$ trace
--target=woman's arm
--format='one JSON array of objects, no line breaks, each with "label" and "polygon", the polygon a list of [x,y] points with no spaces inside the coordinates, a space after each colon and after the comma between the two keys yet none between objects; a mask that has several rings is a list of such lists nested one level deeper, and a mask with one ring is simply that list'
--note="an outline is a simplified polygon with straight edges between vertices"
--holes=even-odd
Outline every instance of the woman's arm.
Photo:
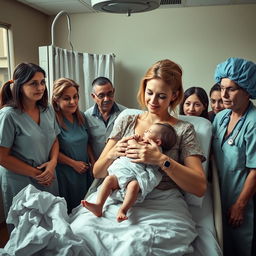
[{"label": "woman's arm", "polygon": [[256,191],[256,169],[251,169],[246,179],[242,190],[236,201],[231,207],[228,214],[229,216],[229,222],[232,226],[236,227],[240,226],[243,222],[244,218],[244,211],[249,200],[255,195]]},{"label": "woman's arm", "polygon": [[57,138],[56,138],[52,146],[50,154],[50,162],[55,165],[54,168],[55,168],[57,163],[59,151],[59,142]]},{"label": "woman's arm", "polygon": [[90,144],[88,144],[87,148],[88,158],[89,156],[89,161],[92,167],[92,169],[95,163],[95,158],[92,148]]},{"label": "woman's arm", "polygon": [[94,165],[93,172],[95,178],[103,178],[108,175],[107,170],[107,169],[111,164],[114,160],[121,156],[126,156],[127,142],[131,137],[125,137],[118,141],[117,141],[113,139],[109,139],[104,149],[99,158],[95,163]]},{"label": "woman's arm", "polygon": [[33,167],[27,164],[19,159],[15,157],[10,154],[11,149],[10,148],[0,147],[0,165],[1,165],[7,169],[12,171],[17,174],[28,176],[34,178],[38,175],[40,175],[42,172],[36,168]]},{"label": "woman's arm", "polygon": [[[206,190],[207,185],[206,179],[201,162],[200,158],[197,156],[189,156],[184,159],[184,166],[162,153],[160,151],[157,145],[153,140],[149,140],[149,144],[144,145],[130,146],[127,152],[127,157],[136,158],[133,162],[141,163],[145,163],[154,165],[158,165],[162,169],[163,169],[168,176],[181,188],[185,191],[196,195],[197,196],[203,196]],[[170,161],[170,167],[164,167],[163,165],[165,161]]]},{"label": "woman's arm", "polygon": [[[200,197],[204,195],[206,191],[207,185],[206,179],[201,162],[201,161],[200,157],[196,156],[189,156],[184,159],[184,165],[181,164],[175,161],[167,156],[164,155],[160,157],[159,161],[160,165],[162,163],[161,167],[170,178],[181,188],[185,191],[193,194]],[[170,161],[171,164],[169,168],[163,167],[163,163],[167,160]]]}]

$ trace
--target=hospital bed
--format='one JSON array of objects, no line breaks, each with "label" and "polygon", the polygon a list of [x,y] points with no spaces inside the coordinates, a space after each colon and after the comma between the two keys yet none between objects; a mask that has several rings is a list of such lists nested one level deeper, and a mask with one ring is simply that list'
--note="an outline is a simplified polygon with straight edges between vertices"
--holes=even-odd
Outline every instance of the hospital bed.
[{"label": "hospital bed", "polygon": [[[13,255],[67,255],[80,256],[84,255],[101,256],[108,256],[104,253],[109,249],[104,244],[98,244],[97,255],[95,255],[92,245],[96,239],[93,225],[89,228],[83,226],[83,222],[88,215],[83,215],[85,210],[78,206],[69,217],[66,213],[66,204],[64,199],[59,197],[55,197],[46,192],[40,192],[30,185],[20,192],[14,199],[7,221],[14,224],[15,228],[11,235],[10,239],[4,249],[0,249],[0,255],[6,256]],[[222,256],[221,208],[220,204],[217,172],[213,162],[209,161],[211,137],[211,123],[207,120],[200,117],[180,116],[178,118],[189,122],[194,125],[199,142],[204,153],[207,159],[203,164],[204,169],[207,176],[210,180],[205,196],[200,198],[185,192],[186,200],[193,218],[196,223],[198,234],[197,238],[193,241],[194,252],[188,255],[195,256]],[[167,254],[155,253],[146,253],[130,254],[132,244],[127,249],[127,253],[117,254],[123,244],[119,244],[119,247],[115,248],[115,255],[136,255],[140,256],[149,255],[157,255],[164,256]],[[140,113],[142,111],[135,109],[126,109],[120,114],[119,118],[124,115]],[[95,191],[97,181],[95,180],[86,197],[93,196],[93,191]],[[100,231],[102,236],[107,238],[108,234],[103,233],[109,228],[107,224]],[[106,215],[106,221],[111,218],[115,218],[110,209]],[[112,247],[113,238],[109,243],[109,247]],[[144,239],[146,237],[138,237],[137,240]],[[209,168],[210,162],[213,167]],[[125,243],[128,241],[120,241]]]}]

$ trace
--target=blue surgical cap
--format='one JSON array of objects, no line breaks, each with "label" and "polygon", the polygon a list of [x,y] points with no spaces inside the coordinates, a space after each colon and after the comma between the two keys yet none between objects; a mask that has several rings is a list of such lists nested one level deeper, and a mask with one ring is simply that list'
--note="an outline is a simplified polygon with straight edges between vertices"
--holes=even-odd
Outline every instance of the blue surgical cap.
[{"label": "blue surgical cap", "polygon": [[228,58],[227,60],[222,63],[218,64],[215,71],[215,82],[220,83],[222,78],[228,78],[233,81],[241,87],[247,91],[252,99],[256,99],[256,64],[251,61],[239,58]]}]

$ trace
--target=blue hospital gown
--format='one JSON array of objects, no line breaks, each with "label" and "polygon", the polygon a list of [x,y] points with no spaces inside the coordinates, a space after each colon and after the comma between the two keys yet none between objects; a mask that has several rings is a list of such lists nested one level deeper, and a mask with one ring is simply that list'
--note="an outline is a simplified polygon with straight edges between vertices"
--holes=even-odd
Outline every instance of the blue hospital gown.
[{"label": "blue hospital gown", "polygon": [[[58,163],[56,168],[58,179],[59,186],[60,196],[64,197],[67,203],[68,210],[69,214],[73,208],[79,205],[81,200],[83,199],[93,180],[92,175],[90,169],[84,173],[81,174],[77,172],[70,166],[62,163]],[[89,162],[87,149],[88,143],[88,134],[87,129],[85,124],[79,126],[77,121],[75,119],[74,123],[69,122],[68,120],[64,118],[64,122],[66,126],[66,130],[60,126],[61,132],[58,136],[59,141],[60,145],[60,152],[73,159],[78,161]]]},{"label": "blue hospital gown", "polygon": [[[223,219],[224,249],[224,255],[230,255],[234,256],[238,255],[249,256],[251,255],[252,242],[255,225],[255,201],[253,198],[249,200],[245,211],[244,222],[239,228],[232,228],[228,223],[227,213],[229,208],[234,204],[240,193],[247,177],[249,173],[249,169],[256,168],[256,107],[250,104],[247,114],[244,115],[245,119],[238,134],[237,132],[241,124],[237,124],[233,131],[226,140],[225,136],[231,112],[229,109],[224,110],[217,114],[214,120],[213,127],[213,136],[214,134],[213,144],[214,152],[217,165],[219,172]],[[233,145],[228,144],[228,140],[237,134]]]},{"label": "blue hospital gown", "polygon": [[[48,161],[49,161],[49,154],[56,137],[60,131],[57,123],[55,120],[55,115],[53,109],[49,106],[44,112],[40,107],[40,124],[38,124],[26,113],[11,107],[5,107],[0,110],[0,146],[2,147],[11,148],[11,154],[29,165],[36,167]],[[33,185],[37,188],[41,190],[50,192],[55,195],[58,195],[58,186],[56,178],[50,186],[43,186],[37,183],[37,181],[27,176],[17,174],[1,166],[0,167],[0,179],[5,213],[6,217],[12,202],[13,197],[21,190],[29,184]]]}]

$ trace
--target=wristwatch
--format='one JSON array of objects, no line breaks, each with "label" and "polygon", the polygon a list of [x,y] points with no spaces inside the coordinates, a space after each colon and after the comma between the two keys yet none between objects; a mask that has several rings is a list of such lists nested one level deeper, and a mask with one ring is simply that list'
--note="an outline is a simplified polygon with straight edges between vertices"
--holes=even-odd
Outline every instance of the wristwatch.
[{"label": "wristwatch", "polygon": [[164,161],[163,166],[163,168],[169,168],[171,166],[171,162],[169,160],[165,160],[167,161]]}]

